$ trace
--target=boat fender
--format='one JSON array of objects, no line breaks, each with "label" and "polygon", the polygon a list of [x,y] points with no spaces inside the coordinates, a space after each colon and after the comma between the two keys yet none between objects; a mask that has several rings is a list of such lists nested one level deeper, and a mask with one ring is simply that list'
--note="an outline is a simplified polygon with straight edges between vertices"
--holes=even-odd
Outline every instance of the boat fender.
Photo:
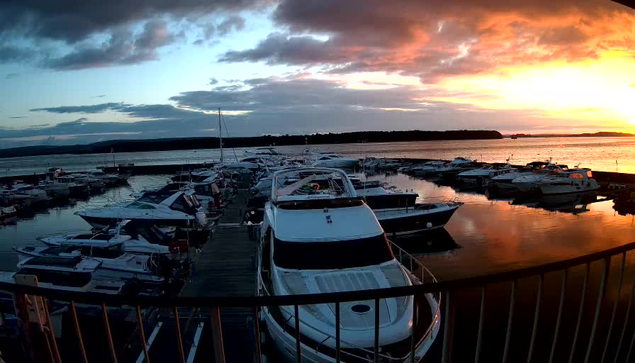
[{"label": "boat fender", "polygon": [[427,222],[426,227],[428,228],[432,228],[433,224],[431,222]]}]

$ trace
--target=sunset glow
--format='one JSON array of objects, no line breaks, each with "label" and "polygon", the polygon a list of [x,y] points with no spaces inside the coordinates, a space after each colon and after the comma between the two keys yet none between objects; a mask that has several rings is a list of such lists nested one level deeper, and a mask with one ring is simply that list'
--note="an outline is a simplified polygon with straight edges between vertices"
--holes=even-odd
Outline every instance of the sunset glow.
[{"label": "sunset glow", "polygon": [[[190,0],[160,8],[137,3],[132,9],[114,4],[107,15],[90,7],[61,6],[53,11],[40,0],[1,11],[10,11],[15,21],[0,30],[0,140],[0,147],[26,145],[25,140],[45,140],[53,144],[75,138],[83,142],[112,138],[112,133],[153,138],[169,135],[190,137],[209,132],[218,108],[222,108],[235,136],[367,130],[401,130],[486,129],[524,133],[622,131],[635,133],[635,11],[615,2],[601,0],[515,1],[403,1],[397,7],[382,1],[272,1],[250,0],[243,2]],[[71,30],[50,19],[67,19],[76,26]]]}]

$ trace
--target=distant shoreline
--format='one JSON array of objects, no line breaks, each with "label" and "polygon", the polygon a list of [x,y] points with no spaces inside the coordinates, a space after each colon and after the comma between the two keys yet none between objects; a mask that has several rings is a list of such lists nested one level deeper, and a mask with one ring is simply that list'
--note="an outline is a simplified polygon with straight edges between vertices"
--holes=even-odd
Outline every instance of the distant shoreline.
[{"label": "distant shoreline", "polygon": [[628,133],[614,132],[598,132],[594,133],[570,134],[516,134],[504,135],[504,138],[514,138],[512,137],[521,138],[542,138],[565,137],[635,137],[635,134]]},{"label": "distant shoreline", "polygon": [[[463,130],[433,131],[411,130],[409,131],[367,131],[340,133],[320,133],[305,135],[287,135],[277,136],[267,135],[255,137],[239,137],[223,138],[223,146],[228,148],[237,147],[248,147],[300,145],[363,143],[386,142],[457,140],[502,139],[503,135],[499,132],[494,130]],[[201,137],[199,138],[184,138],[124,140],[112,140],[82,145],[50,146],[45,145],[0,149],[0,158],[49,155],[71,154],[75,155],[126,152],[170,151],[183,150],[212,149],[219,148],[220,139],[216,137]]]}]

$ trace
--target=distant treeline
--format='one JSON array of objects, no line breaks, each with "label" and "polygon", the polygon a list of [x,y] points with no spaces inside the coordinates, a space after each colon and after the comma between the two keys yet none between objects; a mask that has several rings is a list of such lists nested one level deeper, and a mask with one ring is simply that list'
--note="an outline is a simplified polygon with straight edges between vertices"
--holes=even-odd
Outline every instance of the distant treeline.
[{"label": "distant treeline", "polygon": [[[301,135],[289,135],[275,136],[267,135],[256,137],[241,137],[223,138],[223,147],[247,147],[316,144],[332,144],[374,142],[426,141],[439,140],[501,139],[504,137],[497,131],[481,130],[427,131],[413,130],[411,131],[372,131]],[[213,137],[205,138],[180,138],[137,140],[112,140],[83,145],[55,146],[34,146],[5,149],[0,150],[0,158],[11,157],[62,154],[88,154],[118,152],[135,152],[203,149],[219,148],[219,138]]]}]

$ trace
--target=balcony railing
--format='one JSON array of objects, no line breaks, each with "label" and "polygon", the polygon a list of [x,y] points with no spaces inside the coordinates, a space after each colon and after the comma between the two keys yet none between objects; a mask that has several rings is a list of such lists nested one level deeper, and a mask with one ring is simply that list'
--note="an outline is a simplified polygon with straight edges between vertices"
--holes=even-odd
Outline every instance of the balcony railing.
[{"label": "balcony railing", "polygon": [[[630,250],[635,249],[635,242],[625,245],[569,259],[511,271],[463,279],[437,282],[426,277],[427,270],[415,260],[404,259],[405,252],[393,246],[397,258],[415,274],[419,273],[423,284],[395,288],[333,293],[280,296],[210,297],[167,297],[108,295],[72,292],[0,282],[0,290],[13,294],[19,305],[30,306],[31,313],[43,314],[43,330],[51,361],[61,362],[64,352],[56,340],[46,301],[67,302],[74,333],[74,342],[65,342],[63,349],[75,349],[80,361],[89,362],[90,351],[85,342],[90,326],[81,326],[77,312],[78,304],[100,307],[106,339],[102,343],[109,353],[111,362],[118,362],[121,356],[114,343],[108,307],[128,307],[138,321],[138,338],[142,344],[141,361],[150,361],[150,349],[175,349],[181,362],[194,362],[195,355],[210,347],[216,363],[226,361],[225,344],[229,344],[223,335],[221,311],[235,307],[248,308],[252,315],[250,328],[254,337],[254,360],[261,360],[261,342],[260,311],[262,307],[293,306],[297,316],[300,305],[334,304],[338,307],[344,302],[368,300],[378,302],[382,299],[410,296],[421,297],[425,294],[443,295],[441,333],[425,360],[443,362],[472,360],[476,362],[491,361],[494,355],[501,362],[533,361],[606,362],[630,361],[635,335],[631,321],[635,287],[634,274],[628,271]],[[150,347],[148,335],[144,328],[144,313],[149,308],[169,310],[174,332],[173,346]],[[195,312],[209,311],[205,321],[211,328],[211,344],[196,343],[196,347],[187,351],[182,338],[190,326],[203,326],[190,323]],[[487,315],[488,295],[494,292],[500,297],[509,292],[507,309],[500,310],[502,298],[495,302],[498,315],[506,322],[489,329],[491,314]],[[615,301],[606,303],[612,260],[619,262],[613,267],[618,273],[612,277],[618,281],[610,291]],[[371,361],[382,362],[378,325]],[[297,345],[294,354],[299,363],[302,359],[299,331],[300,319],[294,319]],[[348,357],[341,353],[340,335],[337,328],[335,362]],[[193,312],[183,328],[180,314],[185,307]],[[525,288],[531,281],[532,291],[528,296],[520,297],[521,279]],[[468,292],[478,297],[467,305],[461,296]],[[16,314],[25,322],[28,312],[21,311]],[[595,262],[602,264],[599,273],[595,273]],[[414,343],[408,361],[414,361]],[[575,306],[567,303],[573,293]],[[41,306],[32,297],[42,297]],[[475,327],[472,335],[467,325]],[[336,319],[340,318],[339,309],[336,309]],[[454,339],[459,326],[459,339]],[[201,329],[194,334],[201,338]]]}]

